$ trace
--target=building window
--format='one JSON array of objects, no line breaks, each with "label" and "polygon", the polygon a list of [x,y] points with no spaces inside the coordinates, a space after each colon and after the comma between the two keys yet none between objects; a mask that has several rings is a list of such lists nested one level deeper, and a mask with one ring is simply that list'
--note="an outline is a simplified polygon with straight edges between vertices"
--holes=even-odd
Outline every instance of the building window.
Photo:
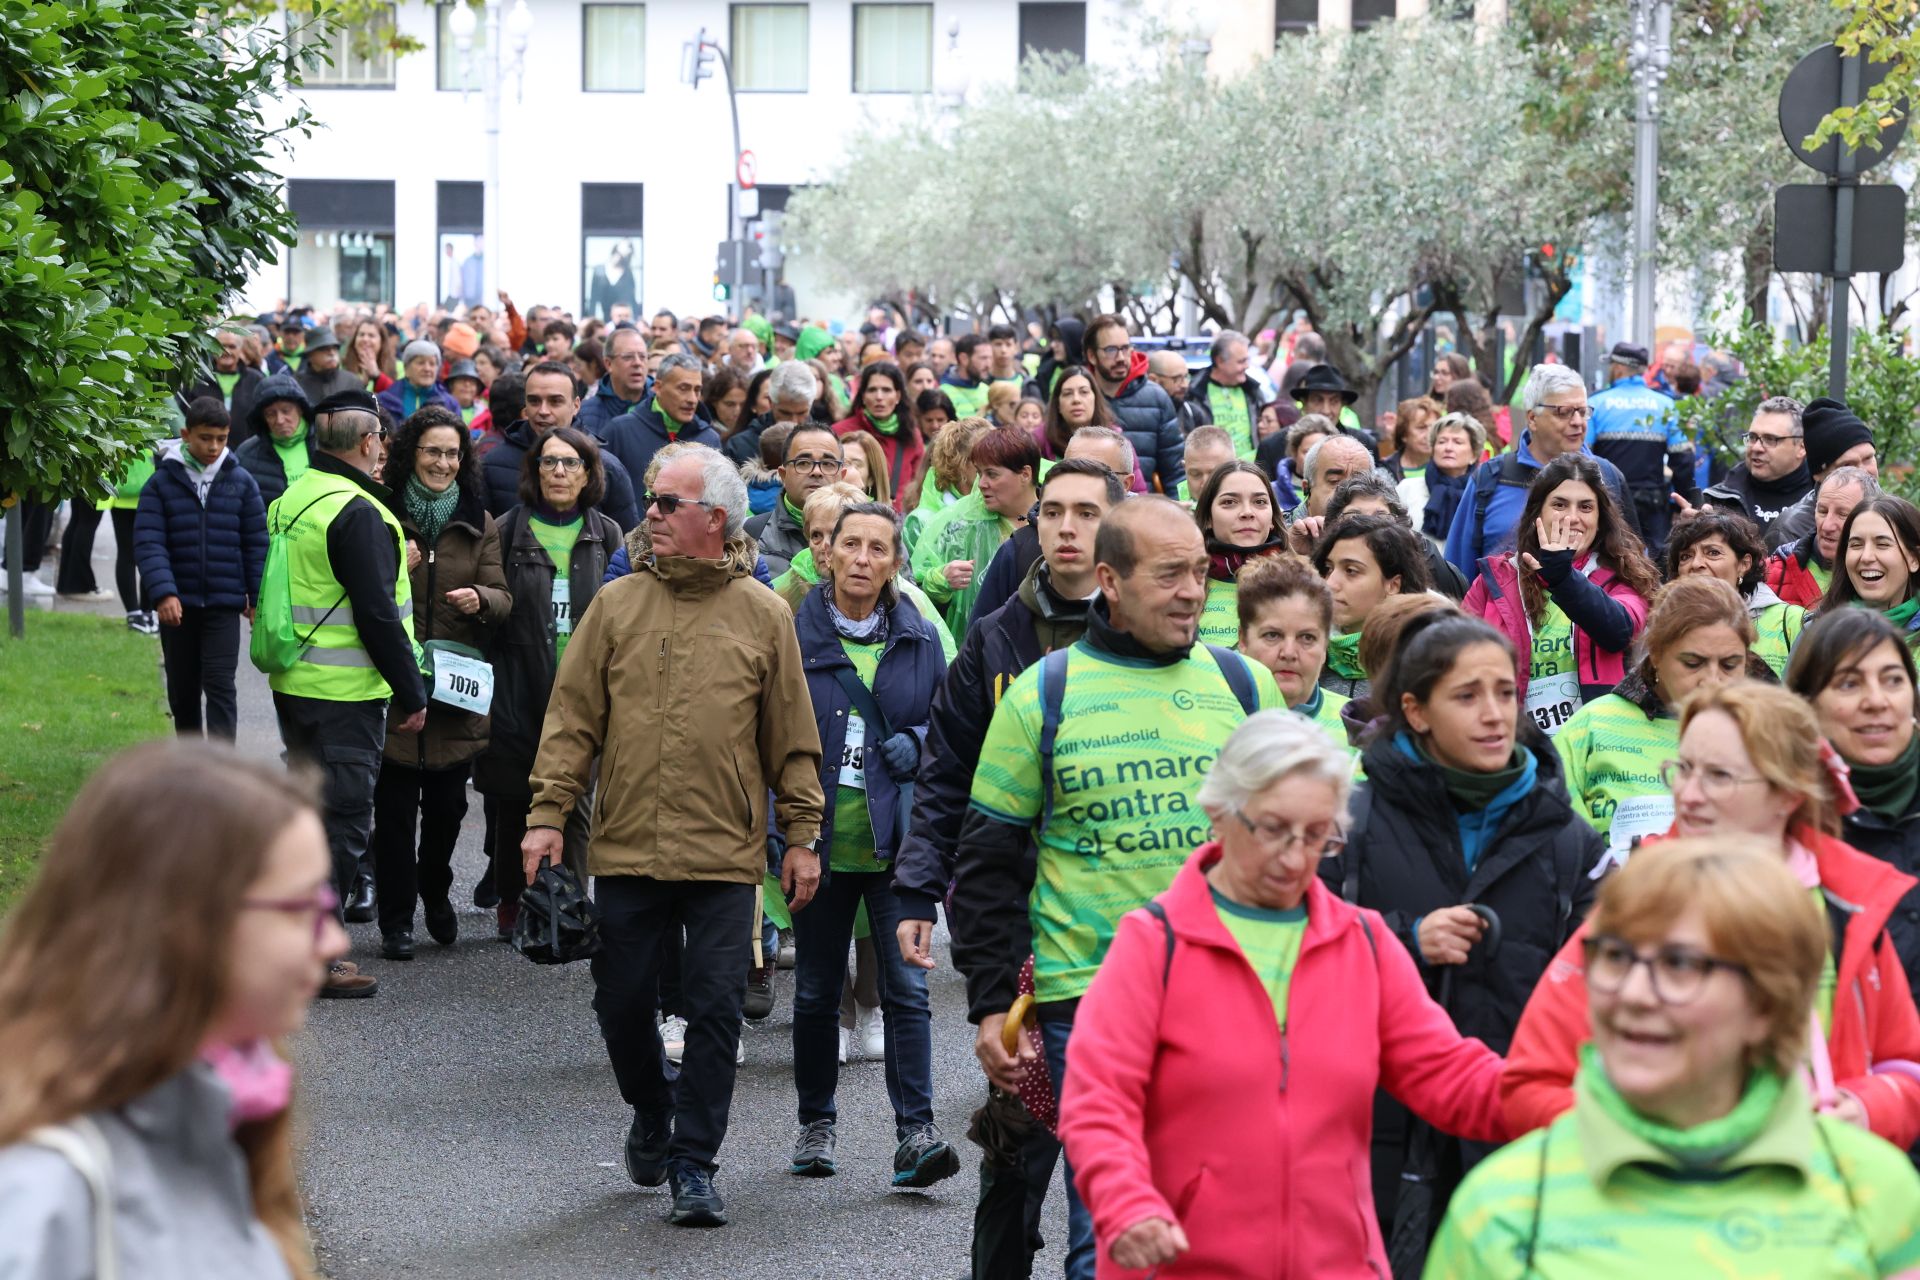
[{"label": "building window", "polygon": [[645,4],[589,4],[583,5],[583,90],[590,92],[642,92],[645,87]]},{"label": "building window", "polygon": [[1019,4],[1019,55],[1022,62],[1036,54],[1062,55],[1075,62],[1084,63],[1086,58],[1086,4],[1045,2]]},{"label": "building window", "polygon": [[466,74],[466,63],[449,28],[454,4],[437,4],[437,88],[442,91],[480,90],[486,35],[486,20],[478,5],[474,5],[476,22],[471,44],[473,79],[469,84]]},{"label": "building window", "polygon": [[1276,0],[1276,40],[1292,34],[1301,34],[1315,30],[1319,21],[1319,0]]},{"label": "building window", "polygon": [[484,185],[477,181],[439,181],[436,185],[437,225],[438,298],[440,305],[447,307],[474,306],[484,301]]},{"label": "building window", "polygon": [[857,93],[926,93],[932,89],[933,11],[932,4],[867,4],[854,4],[853,91]]},{"label": "building window", "polygon": [[1352,21],[1354,29],[1359,30],[1367,28],[1381,22],[1390,20],[1396,16],[1396,0],[1352,0]]},{"label": "building window", "polygon": [[808,88],[808,7],[803,4],[735,4],[732,8],[730,58],[735,90],[746,92],[806,92]]},{"label": "building window", "polygon": [[639,319],[642,291],[644,186],[639,184],[584,183],[581,188],[583,293],[580,315],[613,322],[617,306],[626,308],[628,318]]},{"label": "building window", "polygon": [[[395,23],[394,6],[383,5],[356,24],[337,24],[329,34],[311,34],[301,42],[305,85],[310,88],[394,88],[395,56],[390,46]],[[319,20],[289,17],[291,22],[308,21],[317,25]]]},{"label": "building window", "polygon": [[350,303],[393,303],[395,299],[394,254],[394,185],[391,181],[290,179],[287,184],[287,203],[299,223],[298,240],[288,254],[288,297],[312,300],[326,307],[335,299]]}]

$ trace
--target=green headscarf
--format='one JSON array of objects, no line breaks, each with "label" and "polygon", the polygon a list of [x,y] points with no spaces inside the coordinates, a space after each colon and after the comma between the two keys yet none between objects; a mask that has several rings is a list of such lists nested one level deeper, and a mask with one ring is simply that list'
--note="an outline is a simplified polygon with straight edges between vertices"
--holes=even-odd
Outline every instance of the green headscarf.
[{"label": "green headscarf", "polygon": [[795,359],[803,361],[812,359],[834,344],[834,338],[827,330],[817,325],[808,325],[801,328],[795,345]]}]

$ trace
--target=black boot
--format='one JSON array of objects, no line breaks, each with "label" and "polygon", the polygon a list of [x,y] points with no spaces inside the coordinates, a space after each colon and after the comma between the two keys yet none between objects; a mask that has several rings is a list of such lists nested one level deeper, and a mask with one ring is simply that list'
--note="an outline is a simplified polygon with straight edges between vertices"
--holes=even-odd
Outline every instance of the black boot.
[{"label": "black boot", "polygon": [[371,876],[361,873],[355,880],[352,892],[345,907],[344,915],[347,922],[359,924],[373,922],[375,918],[374,887]]},{"label": "black boot", "polygon": [[393,961],[411,961],[415,955],[415,946],[412,933],[404,930],[382,936],[382,954],[385,959]]}]

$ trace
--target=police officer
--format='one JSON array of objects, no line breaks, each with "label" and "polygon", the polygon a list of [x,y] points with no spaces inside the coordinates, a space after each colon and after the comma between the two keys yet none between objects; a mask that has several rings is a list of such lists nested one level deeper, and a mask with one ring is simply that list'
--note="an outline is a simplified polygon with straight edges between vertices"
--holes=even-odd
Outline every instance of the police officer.
[{"label": "police officer", "polygon": [[1650,387],[1643,381],[1649,357],[1645,347],[1625,342],[1614,345],[1608,357],[1608,387],[1590,397],[1587,450],[1617,466],[1625,480],[1650,556],[1662,557],[1672,517],[1671,494],[1677,491],[1689,504],[1698,505],[1693,444],[1684,433],[1674,398]]},{"label": "police officer", "polygon": [[[269,538],[286,540],[285,569],[295,628],[305,648],[289,669],[268,678],[288,759],[308,759],[320,768],[323,780],[323,821],[331,847],[336,893],[371,913],[371,890],[358,886],[370,835],[375,787],[387,725],[389,699],[396,705],[396,732],[417,733],[424,726],[427,697],[417,664],[403,530],[389,508],[384,487],[373,479],[384,459],[386,430],[370,396],[357,390],[331,396],[316,409],[315,454],[310,468],[273,504],[268,516]],[[375,995],[376,979],[336,963],[319,994],[337,999]]]}]

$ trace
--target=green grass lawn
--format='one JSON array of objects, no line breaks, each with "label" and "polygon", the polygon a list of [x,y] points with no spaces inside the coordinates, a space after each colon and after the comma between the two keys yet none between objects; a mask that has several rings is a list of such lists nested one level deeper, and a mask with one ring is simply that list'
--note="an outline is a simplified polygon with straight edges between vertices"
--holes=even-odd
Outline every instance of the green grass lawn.
[{"label": "green grass lawn", "polygon": [[158,641],[127,630],[122,620],[89,615],[29,611],[24,641],[13,640],[0,622],[0,910],[4,910],[25,885],[46,841],[75,793],[103,760],[125,746],[170,732],[157,670]]}]

